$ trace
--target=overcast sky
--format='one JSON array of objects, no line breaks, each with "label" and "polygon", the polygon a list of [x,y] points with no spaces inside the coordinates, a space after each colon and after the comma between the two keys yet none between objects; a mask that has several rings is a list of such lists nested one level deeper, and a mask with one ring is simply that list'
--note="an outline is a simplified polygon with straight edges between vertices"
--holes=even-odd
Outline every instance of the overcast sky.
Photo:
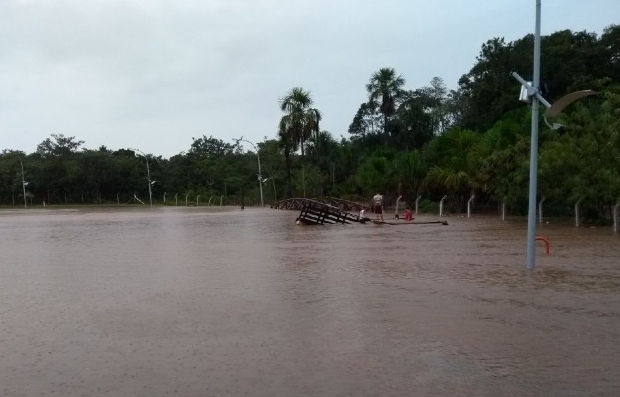
[{"label": "overcast sky", "polygon": [[[102,145],[114,150],[131,146],[166,158],[189,149],[193,137],[209,135],[228,141],[241,136],[255,142],[275,137],[280,116],[277,100],[295,85],[310,90],[316,106],[324,113],[322,126],[336,137],[347,136],[347,128],[359,106],[366,99],[365,84],[373,72],[382,67],[393,67],[406,78],[406,88],[413,89],[426,85],[435,75],[443,78],[449,88],[456,88],[457,79],[471,68],[483,42],[497,36],[511,41],[534,31],[535,0],[208,0],[0,0],[0,148],[31,151],[53,132],[84,140],[87,148],[95,149]],[[542,34],[549,34],[560,29],[585,30],[601,33],[605,26],[620,22],[620,0],[543,0]]]}]

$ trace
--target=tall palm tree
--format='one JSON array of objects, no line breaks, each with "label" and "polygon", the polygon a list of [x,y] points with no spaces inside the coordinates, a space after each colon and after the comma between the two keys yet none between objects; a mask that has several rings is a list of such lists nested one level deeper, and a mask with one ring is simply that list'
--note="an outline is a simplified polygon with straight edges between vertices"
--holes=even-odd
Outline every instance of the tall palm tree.
[{"label": "tall palm tree", "polygon": [[372,75],[366,87],[369,97],[369,103],[375,102],[379,98],[381,98],[381,103],[379,109],[384,118],[384,134],[387,134],[388,123],[388,119],[396,110],[396,99],[401,95],[405,80],[401,75],[397,75],[395,69],[391,68],[381,68]]},{"label": "tall palm tree", "polygon": [[[304,157],[304,143],[315,134],[319,133],[319,124],[322,117],[320,111],[311,107],[313,105],[313,101],[309,92],[300,87],[293,87],[284,97],[280,99],[280,107],[282,111],[286,113],[280,120],[279,129],[279,135],[284,149],[287,162],[287,171],[290,187],[290,160],[289,158],[291,151],[295,151],[298,144],[301,149],[302,161]],[[302,177],[305,179],[305,171],[302,163]],[[305,180],[304,181],[304,197],[305,195]]]},{"label": "tall palm tree", "polygon": [[311,137],[319,131],[319,126],[322,116],[320,111],[311,107],[314,104],[309,92],[300,87],[295,87],[288,92],[286,96],[280,99],[280,106],[282,111],[287,113],[282,117],[287,119],[285,123],[288,127],[288,132],[300,146],[302,157],[304,154],[304,143]]},{"label": "tall palm tree", "polygon": [[287,176],[287,195],[291,193],[291,163],[290,159],[291,153],[294,153],[298,147],[298,142],[294,136],[292,123],[289,115],[286,115],[281,118],[278,129],[279,142],[284,152]]}]

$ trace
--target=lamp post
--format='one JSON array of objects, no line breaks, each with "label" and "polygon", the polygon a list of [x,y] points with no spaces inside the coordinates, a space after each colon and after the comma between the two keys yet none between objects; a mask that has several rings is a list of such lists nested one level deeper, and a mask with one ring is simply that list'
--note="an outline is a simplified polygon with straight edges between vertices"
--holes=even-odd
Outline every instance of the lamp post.
[{"label": "lamp post", "polygon": [[[535,244],[536,222],[536,207],[537,185],[538,161],[538,144],[539,110],[539,98],[535,95],[531,95],[532,107],[531,130],[530,171],[529,199],[528,214],[527,254],[526,265],[527,269],[533,270],[535,266]],[[540,72],[540,46],[541,4],[541,0],[536,0],[535,34],[534,39],[533,80],[532,88],[537,94],[539,90]]]},{"label": "lamp post", "polygon": [[27,206],[27,200],[25,190],[26,185],[29,184],[25,181],[24,174],[24,170],[23,163],[21,157],[22,156],[17,155],[18,158],[20,162],[21,167],[22,181],[22,186],[24,202],[24,207],[26,210]]},{"label": "lamp post", "polygon": [[542,97],[539,90],[540,80],[540,71],[541,39],[540,35],[541,23],[541,0],[536,0],[535,32],[534,39],[533,80],[531,84],[527,82],[515,72],[511,73],[514,78],[522,84],[522,95],[521,99],[532,104],[531,133],[530,170],[528,217],[527,248],[526,266],[529,271],[535,269],[535,245],[536,223],[536,208],[538,165],[538,143],[539,121],[539,110],[541,102],[547,109],[543,116],[545,122],[551,129],[555,130],[563,126],[556,123],[550,124],[547,120],[547,116],[555,116],[571,103],[583,97],[597,94],[597,92],[590,90],[579,91],[574,93],[569,94],[557,101],[552,105]]},{"label": "lamp post", "polygon": [[250,144],[255,150],[257,155],[258,163],[258,174],[257,176],[259,181],[259,185],[261,201],[261,207],[264,207],[263,191],[262,187],[263,181],[261,173],[261,166],[259,152],[258,148],[251,142],[247,140],[243,139],[243,137],[238,139],[234,139],[237,143],[237,144],[242,141],[242,142],[246,142]]},{"label": "lamp post", "polygon": [[149,167],[148,158],[145,153],[137,149],[129,149],[138,152],[144,157],[146,161],[147,175],[148,186],[149,194],[150,207],[152,208],[152,193],[151,186],[157,181],[151,181],[150,176],[150,171]]}]

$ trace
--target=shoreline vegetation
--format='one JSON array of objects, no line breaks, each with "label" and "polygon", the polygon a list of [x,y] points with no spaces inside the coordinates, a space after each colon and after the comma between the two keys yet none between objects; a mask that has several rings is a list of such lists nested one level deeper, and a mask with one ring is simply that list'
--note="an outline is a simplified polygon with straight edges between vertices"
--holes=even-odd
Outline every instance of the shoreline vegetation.
[{"label": "shoreline vegetation", "polygon": [[[401,208],[421,197],[421,213],[437,213],[438,200],[447,195],[443,210],[454,215],[466,212],[467,201],[475,195],[474,213],[493,213],[505,202],[507,215],[520,216],[526,214],[529,161],[530,106],[518,100],[520,87],[508,74],[517,71],[528,80],[531,74],[533,38],[531,34],[511,42],[496,37],[483,44],[473,67],[461,77],[455,89],[448,89],[440,77],[433,78],[427,86],[408,89],[406,79],[393,68],[384,67],[371,74],[365,86],[367,91],[347,131],[326,131],[320,128],[324,115],[334,111],[314,102],[309,88],[294,87],[281,98],[270,98],[282,112],[281,120],[274,120],[273,138],[259,142],[247,152],[242,139],[229,143],[211,135],[194,138],[189,150],[168,158],[127,148],[112,151],[104,146],[95,150],[83,149],[84,142],[75,137],[53,134],[40,143],[32,154],[3,147],[0,156],[0,210],[23,207],[25,190],[28,207],[44,208],[95,207],[130,207],[129,201],[137,195],[148,206],[151,188],[154,205],[178,201],[178,206],[215,204],[237,205],[243,197],[246,206],[259,206],[261,185],[266,206],[287,197],[370,197],[380,191],[389,204],[402,194]],[[614,206],[620,201],[620,24],[607,27],[602,34],[562,30],[542,38],[541,92],[551,103],[570,92],[591,88],[600,94],[574,104],[552,121],[565,126],[556,132],[541,125],[539,156],[539,200],[544,200],[545,218],[570,218],[577,203],[586,223],[608,223]],[[257,180],[256,149],[260,153],[261,175]]]}]

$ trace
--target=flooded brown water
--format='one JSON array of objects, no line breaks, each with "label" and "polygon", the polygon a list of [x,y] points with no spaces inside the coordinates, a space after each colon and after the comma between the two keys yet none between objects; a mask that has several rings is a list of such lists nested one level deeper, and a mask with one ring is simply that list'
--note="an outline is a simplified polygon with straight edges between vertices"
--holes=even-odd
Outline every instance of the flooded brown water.
[{"label": "flooded brown water", "polygon": [[569,225],[542,225],[538,232],[551,240],[551,255],[545,255],[542,243],[538,248],[536,271],[525,271],[525,220],[501,221],[491,217],[448,218],[450,225],[406,226],[373,225],[295,226],[296,212],[251,209],[218,211],[204,209],[158,208],[151,211],[127,209],[13,212],[0,211],[0,396],[536,396],[620,396],[620,237],[607,228],[576,228]]}]

